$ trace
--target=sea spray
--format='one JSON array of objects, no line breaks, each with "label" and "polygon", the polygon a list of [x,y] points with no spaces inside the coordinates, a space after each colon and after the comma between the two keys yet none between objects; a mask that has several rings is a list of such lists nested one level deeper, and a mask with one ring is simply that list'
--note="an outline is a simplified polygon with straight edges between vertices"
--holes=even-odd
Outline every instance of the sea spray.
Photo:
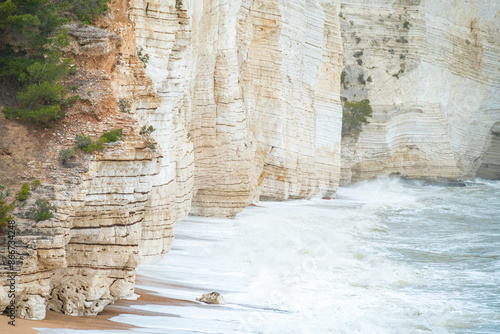
[{"label": "sea spray", "polygon": [[500,328],[500,182],[477,181],[466,187],[453,187],[426,185],[420,182],[388,178],[363,182],[339,189],[337,200],[288,201],[275,203],[261,202],[258,207],[248,207],[233,220],[193,217],[176,224],[176,240],[171,252],[158,264],[139,268],[139,274],[156,284],[143,284],[138,286],[172,298],[194,300],[204,292],[219,291],[228,303],[223,306],[197,305],[193,306],[154,305],[132,306],[140,310],[157,312],[155,316],[121,315],[112,319],[137,326],[130,333],[399,333],[497,333]]}]

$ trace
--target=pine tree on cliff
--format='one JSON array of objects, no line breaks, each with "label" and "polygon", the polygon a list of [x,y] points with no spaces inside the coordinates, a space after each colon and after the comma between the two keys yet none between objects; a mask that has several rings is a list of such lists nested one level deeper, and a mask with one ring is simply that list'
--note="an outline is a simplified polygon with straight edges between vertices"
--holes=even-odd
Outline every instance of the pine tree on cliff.
[{"label": "pine tree on cliff", "polygon": [[18,88],[16,105],[4,107],[2,111],[7,119],[13,118],[34,123],[47,128],[52,123],[64,117],[66,108],[74,103],[79,96],[67,97],[68,92],[60,80],[72,69],[71,63],[72,59],[63,59],[62,49],[69,44],[67,30],[63,25],[71,21],[71,17],[78,17],[83,21],[87,21],[107,10],[107,0],[60,1],[40,0],[7,0],[0,4],[0,75],[1,79]]}]

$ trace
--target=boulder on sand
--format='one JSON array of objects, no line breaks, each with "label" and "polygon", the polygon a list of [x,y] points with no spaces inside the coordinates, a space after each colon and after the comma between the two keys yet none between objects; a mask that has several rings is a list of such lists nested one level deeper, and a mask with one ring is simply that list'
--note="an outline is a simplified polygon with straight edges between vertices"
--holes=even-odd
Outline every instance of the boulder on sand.
[{"label": "boulder on sand", "polygon": [[196,298],[197,301],[203,302],[209,304],[214,304],[225,305],[225,301],[223,297],[220,293],[216,292],[210,292],[212,293],[207,293],[202,295],[200,298]]}]

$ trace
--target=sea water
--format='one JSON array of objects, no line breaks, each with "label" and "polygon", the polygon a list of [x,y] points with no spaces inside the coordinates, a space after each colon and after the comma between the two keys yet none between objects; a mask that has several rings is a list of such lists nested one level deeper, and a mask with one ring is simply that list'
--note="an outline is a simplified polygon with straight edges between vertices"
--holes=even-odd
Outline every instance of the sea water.
[{"label": "sea water", "polygon": [[[478,181],[465,187],[453,187],[426,185],[420,182],[386,178],[339,188],[336,200],[313,200],[274,202],[260,202],[258,207],[248,207],[233,220],[193,217],[176,224],[176,239],[170,253],[158,264],[139,267],[138,272],[145,282],[137,286],[163,296],[193,301],[203,293],[219,291],[227,301],[225,306],[200,304],[191,306],[155,305],[135,305],[138,310],[156,312],[154,316],[123,314],[111,320],[138,326],[129,333],[445,333],[500,333],[500,182]],[[58,330],[57,333],[89,333],[93,331]],[[42,330],[47,334],[54,330]]]}]

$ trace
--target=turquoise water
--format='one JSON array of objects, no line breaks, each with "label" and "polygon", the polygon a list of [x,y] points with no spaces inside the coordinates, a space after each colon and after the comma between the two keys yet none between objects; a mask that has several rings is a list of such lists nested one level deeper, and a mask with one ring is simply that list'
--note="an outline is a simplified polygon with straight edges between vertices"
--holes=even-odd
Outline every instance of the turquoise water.
[{"label": "turquoise water", "polygon": [[[155,316],[121,315],[112,320],[139,326],[129,333],[449,333],[500,333],[500,182],[479,181],[466,187],[429,186],[422,183],[392,179],[381,179],[339,188],[337,200],[328,201],[317,199],[309,201],[261,202],[258,207],[248,207],[233,220],[193,217],[176,224],[176,240],[171,252],[158,264],[139,268],[139,274],[149,282],[138,286],[172,298],[194,300],[203,293],[217,291],[223,294],[227,302],[225,306],[199,304],[195,306],[137,305],[132,307],[140,310],[157,312]],[[57,333],[77,333],[58,329]],[[41,333],[56,333],[46,330]]]}]

